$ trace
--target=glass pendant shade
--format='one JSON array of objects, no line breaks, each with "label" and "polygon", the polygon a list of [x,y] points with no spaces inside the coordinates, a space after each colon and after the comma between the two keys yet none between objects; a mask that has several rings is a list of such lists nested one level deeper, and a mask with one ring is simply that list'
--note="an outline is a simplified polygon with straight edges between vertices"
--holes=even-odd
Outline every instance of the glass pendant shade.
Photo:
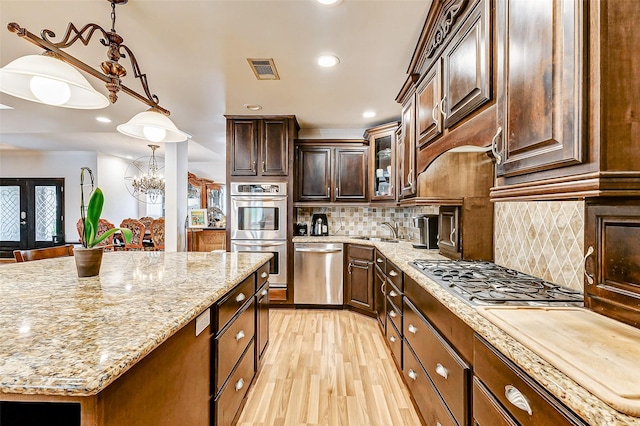
[{"label": "glass pendant shade", "polygon": [[127,123],[118,125],[117,130],[121,133],[136,138],[147,140],[154,142],[181,142],[187,140],[188,136],[177,128],[173,122],[165,115],[152,109],[134,115]]},{"label": "glass pendant shade", "polygon": [[31,101],[62,107],[80,109],[98,109],[107,107],[110,103],[106,96],[95,90],[81,73],[70,65],[56,58],[45,55],[28,55],[16,59],[0,69],[0,91],[19,98]]}]

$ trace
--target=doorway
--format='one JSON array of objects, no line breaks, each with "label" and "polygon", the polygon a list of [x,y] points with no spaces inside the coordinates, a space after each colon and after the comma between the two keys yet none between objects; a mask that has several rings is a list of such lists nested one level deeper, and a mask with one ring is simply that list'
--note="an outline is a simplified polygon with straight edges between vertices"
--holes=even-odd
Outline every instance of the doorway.
[{"label": "doorway", "polygon": [[0,257],[13,257],[12,250],[38,248],[55,246],[65,244],[64,210],[64,178],[0,178]]}]

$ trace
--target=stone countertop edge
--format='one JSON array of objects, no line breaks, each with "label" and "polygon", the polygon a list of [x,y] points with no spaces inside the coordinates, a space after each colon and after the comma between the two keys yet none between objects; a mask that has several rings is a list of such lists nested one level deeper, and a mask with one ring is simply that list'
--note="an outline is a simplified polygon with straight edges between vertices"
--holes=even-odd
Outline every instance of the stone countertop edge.
[{"label": "stone countertop edge", "polygon": [[208,253],[182,252],[178,253],[131,251],[105,253],[100,276],[88,278],[78,278],[73,257],[3,265],[0,269],[0,382],[0,401],[3,394],[16,394],[54,396],[91,396],[96,395],[157,347],[213,305],[231,289],[248,277],[272,257],[272,253]]},{"label": "stone countertop edge", "polygon": [[448,292],[439,285],[407,263],[416,259],[448,260],[446,257],[439,255],[437,250],[414,249],[410,242],[402,241],[395,243],[365,240],[346,236],[332,236],[314,237],[298,236],[293,238],[293,242],[305,242],[348,243],[375,247],[385,256],[474,330],[541,385],[584,420],[591,425],[613,425],[620,426],[640,424],[640,418],[627,415],[616,410],[589,392],[570,378],[482,316],[475,309]]}]

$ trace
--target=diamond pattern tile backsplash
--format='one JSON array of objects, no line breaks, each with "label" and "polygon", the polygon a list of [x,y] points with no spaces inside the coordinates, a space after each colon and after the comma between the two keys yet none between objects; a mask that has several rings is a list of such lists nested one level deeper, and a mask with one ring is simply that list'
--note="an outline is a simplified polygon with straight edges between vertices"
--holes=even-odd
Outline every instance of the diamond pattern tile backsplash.
[{"label": "diamond pattern tile backsplash", "polygon": [[311,218],[314,213],[326,213],[329,224],[329,234],[343,236],[359,236],[364,235],[378,237],[391,237],[391,232],[389,228],[381,225],[383,222],[398,223],[400,237],[414,242],[419,242],[419,230],[413,227],[412,217],[421,214],[438,214],[438,206],[422,206],[420,207],[402,208],[354,207],[297,208],[297,214],[296,223],[307,223],[311,230]]},{"label": "diamond pattern tile backsplash", "polygon": [[494,203],[494,247],[495,263],[510,268],[524,272],[574,290],[583,291],[584,215],[584,201],[552,201],[550,202],[514,202]]}]

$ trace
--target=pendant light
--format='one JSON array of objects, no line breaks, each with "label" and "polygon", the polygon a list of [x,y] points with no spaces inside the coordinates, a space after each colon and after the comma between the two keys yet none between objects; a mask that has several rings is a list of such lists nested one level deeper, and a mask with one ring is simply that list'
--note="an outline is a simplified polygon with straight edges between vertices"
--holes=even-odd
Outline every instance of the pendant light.
[{"label": "pendant light", "polygon": [[179,130],[171,120],[165,115],[153,108],[137,114],[126,123],[117,126],[118,132],[135,138],[147,140],[154,142],[181,142],[187,140],[187,134]]}]

